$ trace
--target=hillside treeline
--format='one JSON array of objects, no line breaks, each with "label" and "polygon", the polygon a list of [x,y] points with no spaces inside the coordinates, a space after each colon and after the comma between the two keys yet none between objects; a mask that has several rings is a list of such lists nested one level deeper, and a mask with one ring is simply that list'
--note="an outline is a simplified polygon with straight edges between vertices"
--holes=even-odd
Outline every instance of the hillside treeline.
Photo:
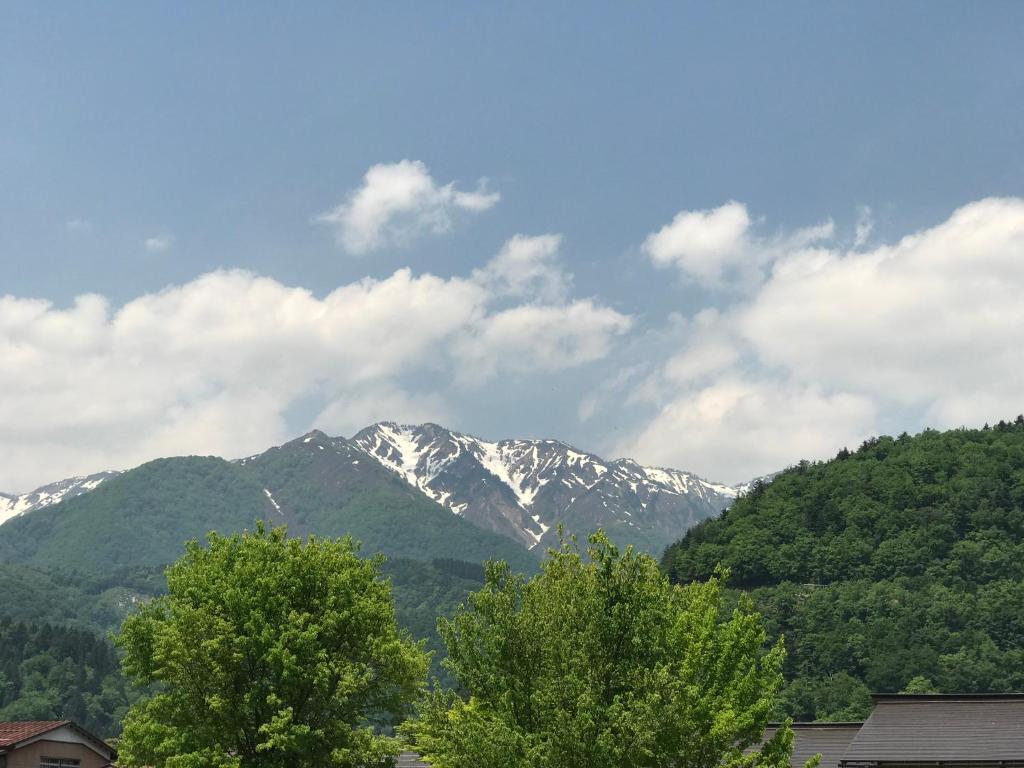
[{"label": "hillside treeline", "polygon": [[803,720],[860,718],[868,712],[870,691],[998,692],[1024,689],[1024,416],[1013,421],[971,430],[934,431],[868,440],[854,452],[844,450],[827,463],[802,463],[778,475],[770,484],[760,484],[717,519],[702,522],[665,552],[661,565],[678,582],[707,579],[720,566],[728,569],[730,587],[751,593],[774,633],[787,638],[786,687],[779,713]]}]

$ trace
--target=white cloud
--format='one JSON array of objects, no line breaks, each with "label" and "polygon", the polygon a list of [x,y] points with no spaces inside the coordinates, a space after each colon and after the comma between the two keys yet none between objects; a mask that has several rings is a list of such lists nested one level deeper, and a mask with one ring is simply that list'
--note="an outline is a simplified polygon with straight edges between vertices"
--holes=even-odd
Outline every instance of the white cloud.
[{"label": "white cloud", "polygon": [[403,160],[393,164],[378,164],[371,167],[364,176],[363,185],[351,193],[346,201],[328,212],[319,215],[315,220],[333,226],[338,243],[349,253],[360,255],[391,245],[403,245],[423,234],[440,234],[451,230],[455,211],[478,213],[493,207],[500,199],[500,193],[487,191],[485,180],[481,180],[474,191],[457,190],[453,182],[439,186],[421,161]]},{"label": "white cloud", "polygon": [[455,342],[454,354],[460,360],[459,379],[464,382],[479,382],[502,372],[523,372],[531,370],[556,371],[600,359],[607,355],[615,337],[627,332],[633,323],[629,317],[589,300],[579,300],[566,305],[524,305],[502,311],[485,318],[466,335]]},{"label": "white cloud", "polygon": [[[940,225],[865,253],[827,251],[803,252],[781,260],[755,300],[735,314],[739,329],[766,364],[783,366],[797,376],[835,386],[855,387],[876,397],[904,404],[927,405],[942,413],[946,399],[1002,392],[1004,406],[1021,410],[1020,392],[1024,390],[1024,356],[1019,355],[1024,313],[1024,199],[988,199],[965,206]],[[974,415],[981,419],[1004,415],[978,409]]]},{"label": "white cloud", "polygon": [[169,235],[164,234],[153,236],[145,239],[143,243],[145,250],[151,253],[157,253],[166,251],[173,245],[173,238]]},{"label": "white cloud", "polygon": [[689,467],[726,480],[738,480],[807,458],[822,458],[875,432],[993,422],[1024,410],[1024,356],[1020,353],[1024,324],[1024,199],[986,199],[959,208],[945,223],[861,253],[870,229],[862,221],[851,251],[809,246],[819,241],[811,230],[775,238],[755,257],[772,268],[751,295],[726,309],[701,312],[688,321],[686,339],[642,390],[659,412],[618,447],[643,459]]},{"label": "white cloud", "polygon": [[861,206],[858,211],[858,215],[855,228],[855,234],[853,246],[856,249],[866,244],[872,233],[874,226],[874,222],[870,206]]},{"label": "white cloud", "polygon": [[577,416],[580,422],[587,422],[608,404],[609,399],[614,397],[621,400],[621,394],[623,390],[649,371],[647,366],[643,364],[637,364],[620,368],[599,384],[595,390],[588,395],[584,396],[577,407]]},{"label": "white cloud", "polygon": [[523,299],[524,303],[493,312],[455,342],[451,353],[461,362],[456,379],[463,384],[477,384],[504,372],[521,373],[528,370],[555,371],[588,363],[607,356],[615,338],[624,334],[632,327],[632,318],[590,300],[568,300],[572,278],[557,259],[562,235],[547,234],[538,236],[514,235],[484,267],[473,272],[473,280],[496,298]]},{"label": "white cloud", "polygon": [[381,386],[376,386],[364,391],[354,391],[330,402],[315,419],[315,424],[330,434],[351,435],[363,427],[382,421],[395,421],[401,423],[422,423],[427,422],[450,424],[453,416],[450,406],[439,393],[413,394],[389,383]]},{"label": "white cloud", "polygon": [[708,210],[684,211],[677,214],[670,223],[648,236],[643,247],[657,266],[676,266],[682,271],[704,282],[714,282],[720,279],[725,268],[742,260],[748,252],[748,233],[751,221],[745,205],[731,201],[717,208]]},{"label": "white cloud", "polygon": [[875,410],[870,398],[848,393],[826,393],[816,387],[764,379],[755,381],[729,376],[668,401],[648,424],[619,449],[620,454],[640,457],[644,462],[667,466],[681,466],[700,471],[717,480],[739,482],[783,468],[805,456],[822,457],[834,454],[840,446],[857,442],[870,432],[875,423]]},{"label": "white cloud", "polygon": [[591,301],[511,305],[507,289],[472,278],[443,278],[402,269],[385,279],[366,279],[342,286],[323,297],[245,271],[217,271],[114,308],[102,295],[82,295],[67,309],[34,298],[0,297],[0,380],[5,383],[0,405],[0,488],[18,490],[71,474],[131,466],[154,456],[193,453],[242,456],[290,437],[286,415],[296,403],[319,402],[322,427],[353,429],[381,418],[446,420],[452,412],[446,398],[425,384],[411,391],[402,384],[433,375],[440,380],[459,378],[465,387],[483,383],[500,372],[526,376],[577,365],[609,353],[613,337],[629,326],[630,319]]},{"label": "white cloud", "polygon": [[760,237],[751,232],[753,222],[744,204],[732,200],[715,209],[682,211],[668,224],[646,238],[642,248],[658,267],[675,267],[685,276],[711,288],[722,288],[727,279],[741,287],[760,280],[762,267],[781,253],[809,246],[832,237],[834,228],[831,221],[798,230],[784,236]]},{"label": "white cloud", "polygon": [[475,272],[474,276],[481,283],[500,293],[516,297],[524,297],[551,302],[562,301],[568,293],[571,279],[556,260],[562,239],[561,235],[549,234],[538,236],[516,235],[505,243],[497,255],[482,269]]}]

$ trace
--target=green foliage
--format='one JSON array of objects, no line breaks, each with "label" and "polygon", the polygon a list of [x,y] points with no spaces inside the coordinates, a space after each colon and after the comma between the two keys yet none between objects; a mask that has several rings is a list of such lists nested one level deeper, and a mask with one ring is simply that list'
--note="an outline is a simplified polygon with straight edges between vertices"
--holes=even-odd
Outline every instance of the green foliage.
[{"label": "green foliage", "polygon": [[[399,622],[434,651],[443,650],[436,632],[436,617],[449,614],[482,581],[481,561],[490,558],[503,559],[524,570],[535,572],[538,559],[510,539],[481,529],[443,509],[369,459],[358,473],[352,474],[353,459],[328,450],[311,450],[299,441],[251,461],[234,463],[217,458],[186,457],[154,461],[109,480],[90,493],[7,521],[0,529],[0,615],[22,620],[80,627],[101,633],[119,626],[128,612],[164,591],[164,567],[182,555],[185,540],[202,537],[212,529],[226,535],[243,530],[260,517],[286,520],[294,534],[312,533],[329,537],[351,535],[363,542],[365,554],[383,552],[396,559],[385,568],[394,581]],[[284,516],[269,502],[264,488],[271,488]],[[113,707],[102,716],[115,724],[118,714]]]},{"label": "green foliage", "polygon": [[[275,450],[248,463],[234,463],[211,457],[185,457],[152,461],[103,483],[94,491],[7,521],[0,532],[0,563],[19,563],[54,571],[73,573],[77,579],[108,580],[109,586],[127,587],[149,570],[158,569],[180,557],[184,542],[214,530],[226,535],[241,531],[259,517],[287,524],[294,535],[313,534],[330,537],[351,536],[362,543],[367,552],[424,560],[448,558],[481,562],[487,559],[504,559],[518,569],[533,572],[538,558],[510,539],[481,529],[452,514],[379,466],[339,487],[336,472],[343,460],[331,452],[291,449]],[[264,488],[270,488],[287,515],[282,518],[268,500]],[[125,578],[116,585],[110,578],[116,574]]]},{"label": "green foliage", "polygon": [[743,753],[759,742],[781,683],[782,645],[765,652],[765,629],[747,599],[723,618],[723,594],[717,579],[685,587],[671,586],[651,557],[628,550],[623,555],[601,534],[592,537],[587,559],[568,544],[549,555],[538,575],[528,580],[499,563],[488,567],[485,584],[451,620],[441,620],[440,631],[450,653],[445,664],[460,686],[459,692],[434,691],[421,703],[418,718],[402,726],[436,768],[621,768],[670,765],[697,768],[728,766],[788,766],[792,732],[784,726],[759,752]]},{"label": "green foliage", "polygon": [[122,567],[164,565],[179,557],[184,541],[203,536],[209,530],[232,532],[244,529],[267,505],[261,486],[238,465],[216,458],[188,457],[153,461],[102,484],[94,491],[7,521],[0,536],[0,562],[26,563],[39,567],[106,575]]},{"label": "green foliage", "polygon": [[16,620],[67,625],[97,632],[102,632],[118,626],[134,605],[163,589],[162,569],[133,569],[126,571],[115,571],[103,578],[89,577],[78,573],[47,570],[26,566],[0,563],[0,592],[3,596],[0,617]]},{"label": "green foliage", "polygon": [[161,691],[129,712],[119,746],[123,765],[183,768],[205,766],[262,767],[363,766],[379,760],[396,749],[396,740],[376,734],[370,720],[398,716],[421,688],[428,661],[420,646],[397,628],[390,586],[379,578],[379,560],[360,558],[351,540],[288,540],[282,527],[269,532],[260,524],[255,532],[225,537],[210,533],[207,548],[191,541],[184,556],[167,571],[168,595],[153,600],[125,622],[117,643],[125,650],[124,671],[141,684],[158,684]]},{"label": "green foliage", "polygon": [[111,735],[118,732],[120,719],[137,695],[124,683],[114,648],[104,639],[84,630],[43,624],[27,623],[0,617],[0,720],[72,719],[98,734]]},{"label": "green foliage", "polygon": [[719,518],[703,522],[666,550],[661,566],[675,582],[705,579],[721,564],[731,570],[729,586],[749,590],[774,635],[787,637],[786,678],[791,681],[781,700],[780,713],[803,719],[862,718],[870,709],[867,691],[892,692],[921,687],[942,692],[1000,692],[1024,689],[1024,418],[981,430],[934,431],[869,440],[855,452],[844,451],[828,463],[802,463],[748,494]]},{"label": "green foliage", "polygon": [[[68,658],[60,649],[62,634],[72,628],[84,629],[92,635],[118,628],[130,611],[167,590],[162,567],[119,569],[105,576],[89,576],[78,573],[54,573],[24,566],[0,564],[0,594],[4,594],[0,622],[49,622],[46,630],[37,633],[29,655],[47,652],[61,659]],[[448,683],[451,678],[439,665],[445,651],[436,629],[438,616],[449,616],[484,582],[482,565],[453,559],[437,559],[427,562],[399,558],[385,561],[380,572],[392,582],[398,625],[423,641],[431,656],[432,673]],[[112,675],[105,685],[121,692],[125,687],[117,661],[98,678],[86,669],[81,684],[72,681],[50,689],[54,695],[42,696],[33,688],[24,689],[19,677],[9,674],[7,704],[18,701],[18,708],[7,713],[13,719],[15,710],[27,718],[70,717],[91,726],[96,732],[111,736],[119,734],[127,701],[137,697],[137,693],[95,696],[100,690],[89,686]],[[62,697],[75,701],[79,694],[91,702],[90,719],[83,719],[58,703]],[[23,658],[17,645],[0,647],[0,659]],[[70,657],[78,664],[89,666],[77,656]],[[39,706],[28,707],[30,701]]]},{"label": "green foliage", "polygon": [[937,693],[931,681],[922,676],[918,676],[910,680],[902,693],[909,694],[933,694]]},{"label": "green foliage", "polygon": [[446,651],[437,631],[438,618],[451,616],[484,581],[483,567],[478,564],[446,559],[428,563],[406,559],[394,559],[384,562],[381,573],[389,578],[394,588],[396,615],[399,624],[416,638],[424,640],[426,649],[431,653],[431,672],[446,682],[451,681],[440,663]]}]

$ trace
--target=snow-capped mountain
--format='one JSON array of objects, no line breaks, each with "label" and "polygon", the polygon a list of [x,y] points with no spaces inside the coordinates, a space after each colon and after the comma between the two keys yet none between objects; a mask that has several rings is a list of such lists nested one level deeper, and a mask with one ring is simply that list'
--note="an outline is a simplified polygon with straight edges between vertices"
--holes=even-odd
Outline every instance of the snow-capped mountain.
[{"label": "snow-capped mountain", "polygon": [[[681,470],[644,466],[628,458],[609,461],[556,440],[485,440],[432,424],[406,425],[384,422],[364,429],[351,438],[332,437],[315,430],[283,446],[233,462],[262,481],[262,500],[272,520],[287,523],[292,531],[302,534],[307,523],[325,510],[347,508],[356,498],[380,498],[381,489],[399,483],[411,508],[431,500],[478,528],[504,535],[531,550],[557,544],[559,526],[581,538],[602,527],[615,542],[657,554],[696,523],[727,508],[750,484],[734,487],[711,482]],[[0,495],[0,522],[87,493],[121,472],[105,472],[56,482],[22,495]],[[286,484],[276,475],[263,478],[264,469],[278,461],[305,461],[306,454],[315,458],[308,473],[292,477]]]},{"label": "snow-capped mountain", "polygon": [[385,422],[363,429],[351,441],[405,480],[454,513],[482,527],[511,536],[531,548],[556,542],[559,523],[571,532],[586,533],[603,526],[619,541],[636,543],[646,549],[657,549],[674,540],[697,521],[720,512],[734,501],[739,490],[679,470],[643,466],[629,459],[607,461],[556,440],[505,440],[493,442],[454,432],[434,424],[402,425]]},{"label": "snow-capped mountain", "polygon": [[24,494],[10,494],[0,493],[0,524],[9,519],[33,510],[52,505],[92,490],[106,480],[120,473],[108,471],[90,475],[74,477],[48,484]]}]

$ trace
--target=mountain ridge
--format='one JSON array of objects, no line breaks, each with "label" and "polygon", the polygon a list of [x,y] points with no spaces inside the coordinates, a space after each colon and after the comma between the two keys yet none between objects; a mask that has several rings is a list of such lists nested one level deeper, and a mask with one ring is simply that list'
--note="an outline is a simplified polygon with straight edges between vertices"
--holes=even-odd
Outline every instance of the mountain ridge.
[{"label": "mountain ridge", "polygon": [[[694,524],[727,508],[748,485],[737,487],[711,482],[693,473],[667,467],[645,466],[630,458],[607,460],[558,439],[518,439],[489,440],[431,423],[412,424],[384,421],[365,427],[350,438],[332,437],[318,428],[267,451],[228,462],[239,467],[258,467],[266,457],[286,447],[325,451],[344,460],[334,468],[336,487],[350,490],[362,480],[374,486],[383,483],[379,470],[400,481],[409,489],[484,530],[504,535],[529,550],[557,545],[559,529],[583,535],[602,527],[621,544],[631,544],[656,553]],[[59,481],[21,495],[0,494],[0,523],[90,492],[121,473],[111,471]],[[270,487],[263,487],[264,504],[301,536],[302,525]]]},{"label": "mountain ridge", "polygon": [[676,533],[730,505],[739,493],[730,486],[705,480],[694,473],[670,468],[644,466],[628,457],[608,461],[558,439],[511,439],[491,441],[431,423],[413,425],[382,421],[358,432],[350,441],[441,505],[483,527],[514,537],[529,549],[556,544],[560,523],[570,531],[587,533],[599,527],[616,533],[621,543],[633,543],[649,549],[661,549]]}]

